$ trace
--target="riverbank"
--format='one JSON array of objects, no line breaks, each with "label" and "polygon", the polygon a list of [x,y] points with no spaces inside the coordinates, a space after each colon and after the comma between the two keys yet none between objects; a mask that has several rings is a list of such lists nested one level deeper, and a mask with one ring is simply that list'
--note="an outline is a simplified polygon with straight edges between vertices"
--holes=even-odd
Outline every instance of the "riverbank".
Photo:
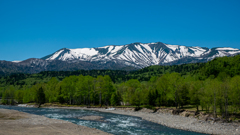
[{"label": "riverbank", "polygon": [[61,120],[51,119],[43,116],[35,115],[17,111],[15,110],[4,109],[0,109],[0,134],[3,135],[55,135],[79,135],[77,134],[86,135],[111,135],[109,134],[104,132],[96,129],[78,125],[72,123],[67,121]]},{"label": "riverbank", "polygon": [[172,112],[161,110],[156,111],[158,112],[152,112],[154,111],[145,108],[141,110],[137,111],[134,111],[134,108],[117,108],[113,109],[97,108],[77,107],[50,107],[48,108],[77,109],[81,109],[99,111],[103,112],[119,114],[140,117],[145,120],[160,124],[169,127],[184,130],[197,132],[202,133],[210,134],[229,135],[240,135],[240,124],[238,123],[225,123],[210,121],[200,120],[192,116],[184,117],[188,115],[185,111],[184,114],[177,115],[173,115]]}]

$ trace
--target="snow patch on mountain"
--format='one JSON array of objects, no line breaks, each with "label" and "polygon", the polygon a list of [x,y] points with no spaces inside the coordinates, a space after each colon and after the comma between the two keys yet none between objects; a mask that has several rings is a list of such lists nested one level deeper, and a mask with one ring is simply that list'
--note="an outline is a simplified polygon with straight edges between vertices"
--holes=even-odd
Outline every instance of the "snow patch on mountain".
[{"label": "snow patch on mountain", "polygon": [[195,53],[195,55],[196,57],[202,55],[205,51],[206,53],[206,49],[205,49],[198,47],[191,47],[190,49],[194,51]]},{"label": "snow patch on mountain", "polygon": [[216,48],[216,50],[235,50],[235,51],[240,49],[226,47],[222,47],[224,48]]},{"label": "snow patch on mountain", "polygon": [[65,50],[61,50],[55,53],[48,59],[46,60],[55,59],[60,55],[60,53],[64,51]]},{"label": "snow patch on mountain", "polygon": [[179,48],[179,45],[173,45],[165,44],[166,46],[174,51],[177,51],[175,50]]},{"label": "snow patch on mountain", "polygon": [[18,63],[22,61],[20,61],[13,61],[11,62]]},{"label": "snow patch on mountain", "polygon": [[92,48],[83,48],[81,49],[68,49],[73,53],[73,55],[74,53],[77,58],[80,54],[80,56],[86,54],[84,55],[93,56],[99,54],[97,53],[99,52]]},{"label": "snow patch on mountain", "polygon": [[227,52],[232,55],[236,54],[240,54],[240,53],[239,49],[238,51],[232,52]]}]

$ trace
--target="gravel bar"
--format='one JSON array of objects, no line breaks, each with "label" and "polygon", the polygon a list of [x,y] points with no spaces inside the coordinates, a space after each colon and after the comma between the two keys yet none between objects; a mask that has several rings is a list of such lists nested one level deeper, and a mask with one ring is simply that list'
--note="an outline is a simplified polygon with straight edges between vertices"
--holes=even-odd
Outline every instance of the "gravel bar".
[{"label": "gravel bar", "polygon": [[44,116],[30,114],[14,110],[4,109],[0,109],[0,134],[3,135],[111,135],[109,134],[94,128],[90,128],[85,126],[77,125],[67,121],[61,120],[51,119]]}]

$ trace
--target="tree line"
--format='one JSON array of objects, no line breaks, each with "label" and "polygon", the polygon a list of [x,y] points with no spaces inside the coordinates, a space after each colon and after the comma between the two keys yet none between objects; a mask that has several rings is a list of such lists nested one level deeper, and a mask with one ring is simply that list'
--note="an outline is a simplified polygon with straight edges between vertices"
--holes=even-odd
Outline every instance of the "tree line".
[{"label": "tree line", "polygon": [[[60,81],[53,77],[49,82],[36,84],[31,87],[26,86],[19,89],[18,86],[10,86],[6,88],[2,94],[2,104],[13,104],[14,100],[20,103],[28,103],[35,102],[39,103],[39,96],[44,96],[44,102],[50,103],[57,102],[62,104],[81,105],[113,106],[122,105],[128,103],[135,106],[145,105],[162,107],[163,106],[174,106],[177,108],[181,108],[186,105],[194,105],[198,111],[200,107],[208,112],[212,112],[216,117],[218,109],[222,116],[228,116],[228,112],[234,113],[238,112],[240,108],[240,76],[231,77],[224,72],[221,72],[217,77],[211,76],[205,80],[200,80],[193,76],[184,77],[177,73],[168,73],[158,77],[153,77],[148,81],[140,82],[136,79],[132,79],[122,83],[114,84],[109,76],[97,76],[96,78],[89,76],[73,76],[67,77]],[[41,90],[45,93],[41,95],[39,94]]]},{"label": "tree line", "polygon": [[127,81],[131,79],[137,79],[142,82],[143,81],[149,81],[152,76],[159,76],[163,74],[168,73],[176,72],[182,74],[180,75],[184,75],[191,74],[189,73],[198,69],[204,65],[206,63],[192,63],[190,64],[175,65],[169,66],[163,66],[157,65],[146,67],[142,69],[133,71],[113,70],[88,70],[68,71],[43,71],[39,73],[35,74],[27,74],[21,73],[13,74],[9,76],[2,76],[0,79],[0,87],[3,86],[3,87],[9,85],[18,85],[22,86],[25,85],[34,85],[37,83],[48,82],[52,77],[56,77],[58,80],[62,81],[65,77],[74,76],[79,76],[79,75],[96,77],[100,75],[104,76],[108,75],[114,83],[119,83]]},{"label": "tree line", "polygon": [[[48,103],[58,102],[62,104],[96,106],[114,106],[130,104],[136,106],[148,106],[169,107],[182,108],[186,105],[193,105],[197,110],[201,109],[213,114],[216,117],[218,113],[227,118],[230,113],[238,113],[240,108],[240,78],[239,73],[240,69],[239,60],[240,55],[233,57],[228,57],[218,58],[205,64],[202,67],[187,74],[183,74],[175,72],[171,73],[167,72],[161,75],[156,76],[152,76],[146,81],[139,81],[139,79],[130,79],[126,81],[116,82],[112,81],[112,78],[108,75],[100,75],[93,77],[94,76],[74,75],[68,76],[61,80],[56,77],[52,77],[47,81],[39,82],[32,85],[7,85],[4,87],[0,87],[0,96],[3,104],[26,103],[36,102],[40,104],[45,102]],[[184,66],[188,68],[192,66]]]}]

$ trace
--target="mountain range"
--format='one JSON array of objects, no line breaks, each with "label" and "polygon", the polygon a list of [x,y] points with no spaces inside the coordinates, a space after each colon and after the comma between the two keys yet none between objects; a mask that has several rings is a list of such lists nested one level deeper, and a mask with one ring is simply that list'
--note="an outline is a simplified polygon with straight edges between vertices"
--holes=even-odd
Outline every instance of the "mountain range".
[{"label": "mountain range", "polygon": [[225,47],[219,48],[196,47],[191,47],[179,45],[171,45],[159,42],[154,43],[133,43],[119,46],[115,45],[111,45],[102,47],[94,48],[86,48],[72,49],[64,48],[57,51],[49,55],[39,59],[33,58],[18,62],[0,61],[0,75],[7,75],[13,73],[37,73],[43,71],[71,71],[83,69],[87,70],[98,69],[125,70],[134,70],[142,68],[153,65],[169,65],[191,63],[206,62],[211,60],[217,57],[230,56],[240,54],[240,50],[235,48]]}]

